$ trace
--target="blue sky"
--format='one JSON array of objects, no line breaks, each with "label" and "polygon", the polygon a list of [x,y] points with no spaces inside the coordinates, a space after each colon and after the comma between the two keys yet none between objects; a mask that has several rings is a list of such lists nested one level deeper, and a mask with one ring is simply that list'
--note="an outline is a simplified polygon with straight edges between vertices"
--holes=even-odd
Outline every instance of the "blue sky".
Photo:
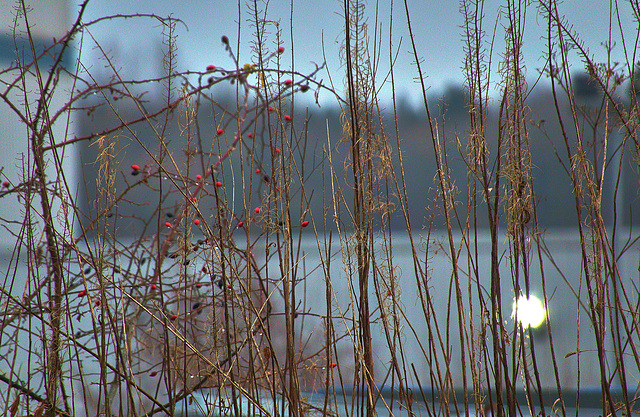
[{"label": "blue sky", "polygon": [[[177,1],[157,0],[151,1],[112,0],[90,2],[85,15],[85,22],[109,14],[152,13],[180,18],[187,26],[177,25],[179,69],[202,70],[210,63],[223,68],[233,66],[219,41],[222,35],[228,35],[233,46],[240,40],[240,62],[251,62],[250,40],[253,29],[249,22],[250,10],[245,1]],[[293,62],[296,70],[307,72],[326,58],[328,69],[337,87],[343,85],[344,71],[339,58],[343,21],[341,15],[342,2],[337,0],[291,1],[272,0],[268,4],[265,18],[278,23],[282,43],[287,49],[283,57],[286,67]],[[458,1],[425,1],[409,0],[411,20],[423,70],[428,76],[427,82],[432,92],[441,92],[447,85],[463,82],[463,19]],[[390,1],[378,3],[378,32],[381,39],[381,53],[378,72],[380,81],[389,68],[389,51],[398,52],[395,67],[396,91],[415,102],[419,101],[420,91],[414,79],[417,74],[408,36],[403,2],[395,0],[392,7]],[[129,63],[125,69],[142,76],[154,71],[154,61],[158,56],[158,45],[162,39],[159,24],[151,19],[105,23],[95,27],[92,32],[103,45],[125,56]],[[566,0],[558,6],[599,62],[607,59],[602,43],[608,40],[609,12],[610,2],[602,0]],[[535,3],[527,7],[524,55],[529,81],[533,83],[544,64],[543,53],[546,22],[538,13]],[[506,1],[486,0],[485,6],[487,42],[496,27],[496,43],[492,64],[495,71],[501,57],[505,19],[498,19],[498,9]],[[618,5],[628,50],[632,50],[638,24],[634,21],[628,4],[621,1]],[[376,19],[376,3],[370,2],[366,5],[369,33],[373,35]],[[623,49],[616,20],[612,39],[616,42],[615,57],[621,61]],[[268,43],[276,47],[276,25],[272,23]],[[572,62],[577,69],[584,66],[575,55]],[[390,89],[382,87],[382,96],[388,98]],[[330,75],[325,71],[318,77],[328,81]],[[258,5],[264,13],[265,2]],[[327,96],[320,96],[324,100],[332,100]]]}]

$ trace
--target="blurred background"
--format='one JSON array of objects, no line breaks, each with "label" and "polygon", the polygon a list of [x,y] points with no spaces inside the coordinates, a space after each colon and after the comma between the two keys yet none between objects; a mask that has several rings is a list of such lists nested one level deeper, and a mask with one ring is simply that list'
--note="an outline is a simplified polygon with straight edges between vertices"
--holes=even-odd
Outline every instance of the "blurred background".
[{"label": "blurred background", "polygon": [[[266,10],[260,2],[256,12],[244,2],[172,1],[115,1],[89,1],[81,21],[88,23],[110,15],[143,15],[149,17],[108,20],[90,26],[66,56],[68,68],[75,69],[78,57],[84,70],[99,83],[111,79],[113,71],[103,57],[108,55],[121,76],[126,79],[160,78],[164,73],[162,61],[166,51],[160,22],[149,15],[181,19],[175,27],[177,50],[175,55],[177,71],[203,72],[208,65],[229,69],[234,65],[219,39],[227,35],[240,64],[256,62],[251,40],[256,28],[250,23],[254,12],[275,23],[267,28],[274,40],[273,49],[284,45],[281,66],[305,74],[326,63],[316,78],[343,96],[345,74],[341,54],[343,25],[340,1],[325,0],[303,3],[272,1]],[[378,42],[379,59],[375,63],[382,111],[387,111],[387,128],[392,131],[393,91],[397,102],[399,129],[405,165],[410,172],[420,172],[423,167],[435,167],[430,141],[426,141],[427,125],[403,4],[395,1],[392,5],[370,3],[363,12],[368,24],[369,35]],[[576,223],[569,182],[555,180],[568,178],[566,168],[557,162],[556,150],[562,148],[560,130],[552,104],[549,78],[546,74],[545,22],[536,6],[526,8],[523,56],[528,85],[533,158],[537,163],[533,171],[539,222],[544,227],[566,227]],[[426,80],[427,94],[433,116],[446,114],[447,123],[441,127],[447,142],[466,135],[467,114],[464,83],[464,19],[458,2],[408,1],[414,38]],[[596,62],[622,62],[630,41],[621,35],[635,33],[632,18],[610,21],[610,7],[616,8],[614,16],[632,16],[628,3],[572,1],[561,2],[560,10]],[[310,131],[316,139],[330,135],[337,138],[341,135],[338,100],[330,91],[319,88],[312,93],[297,95],[295,111],[301,115],[310,112]],[[77,17],[78,3],[59,1],[33,1],[32,29],[42,47],[53,38],[62,36]],[[9,110],[1,104],[5,149],[0,164],[8,181],[21,170],[15,162],[25,142],[16,120]],[[494,38],[490,91],[497,99],[501,88],[498,73],[502,53],[505,16],[498,0],[484,1],[485,21],[494,24],[498,34]],[[1,9],[0,59],[5,66],[26,49],[25,37],[19,35],[15,44],[12,27],[17,11],[11,2],[2,2]],[[596,111],[603,95],[591,81],[577,53],[568,57],[572,68],[574,88],[584,107]],[[618,201],[625,208],[617,217],[619,224],[639,224],[640,205],[636,195],[638,184],[623,170]],[[407,185],[412,216],[420,225],[424,219],[423,210],[432,199],[432,175],[414,177]],[[87,117],[76,120],[73,125],[78,136],[113,122],[113,112],[104,107]],[[163,103],[163,83],[144,85],[151,106]],[[460,157],[449,162],[455,182],[466,182],[464,164]],[[95,160],[95,152],[87,146],[81,150],[77,174]],[[232,85],[216,87],[217,99],[230,98],[236,93]],[[120,110],[131,119],[137,110],[123,103]],[[391,58],[394,63],[395,85],[392,89],[389,74]],[[129,159],[144,162],[144,155],[129,153]],[[153,143],[153,137],[141,127],[140,135]],[[614,129],[610,140],[613,144],[622,139]],[[498,108],[491,108],[488,114],[495,120]],[[91,172],[84,172],[88,184],[93,184]],[[618,91],[628,91],[631,84],[627,81]],[[494,32],[494,26],[482,28],[488,35]],[[86,201],[95,199],[90,186]],[[632,168],[634,162],[630,159],[621,166]],[[608,184],[616,177],[611,169]],[[614,217],[604,209],[609,221]],[[397,227],[402,227],[402,219],[397,219]],[[622,92],[620,100],[629,100]]]},{"label": "blurred background", "polygon": [[[177,72],[194,72],[193,81],[209,66],[236,69],[220,39],[227,36],[240,65],[255,62],[251,13],[264,14],[260,17],[271,21],[272,49],[284,46],[281,66],[306,75],[325,63],[316,78],[344,97],[345,71],[341,57],[343,20],[340,2],[333,0],[302,2],[270,1],[267,9],[253,10],[243,1],[95,1],[88,2],[81,21],[87,23],[112,15],[140,15],[135,19],[113,19],[94,24],[72,43],[73,48],[65,57],[64,68],[88,74],[98,84],[108,82],[113,76],[112,63],[123,79],[152,79],[164,76],[163,60],[167,52],[162,26],[152,15],[180,19],[175,27]],[[547,267],[547,292],[552,295],[548,306],[522,302],[520,316],[533,315],[531,326],[539,325],[540,309],[548,309],[555,334],[561,381],[569,386],[577,379],[577,345],[579,327],[589,328],[589,320],[573,289],[579,287],[580,243],[574,228],[578,221],[567,166],[560,163],[557,152],[563,145],[545,66],[547,61],[544,36],[547,24],[533,5],[527,9],[523,59],[527,73],[533,180],[539,225],[549,238],[547,249],[560,262]],[[376,65],[380,103],[389,131],[394,132],[392,109],[396,98],[398,133],[406,173],[409,213],[419,235],[427,226],[432,202],[437,198],[434,155],[425,113],[402,2],[376,5],[373,1],[364,9],[369,33],[380,53]],[[447,122],[441,127],[443,142],[449,144],[452,182],[465,185],[468,177],[463,157],[455,147],[458,137],[464,144],[468,119],[464,82],[464,21],[458,1],[408,1],[415,43],[427,84],[427,99],[433,113]],[[561,12],[597,62],[625,62],[624,53],[629,41],[621,35],[636,33],[638,23],[629,18],[610,22],[609,16],[632,16],[627,3],[569,0],[561,3]],[[636,162],[629,153],[611,158],[621,167],[619,184],[617,167],[605,172],[605,201],[613,201],[614,185],[620,192],[615,196],[616,214],[612,205],[604,205],[605,224],[631,228],[640,224]],[[330,90],[315,88],[308,93],[296,95],[293,120],[308,119],[307,131],[313,140],[320,143],[328,136],[337,143],[342,135],[340,104]],[[0,105],[1,151],[0,155],[1,179],[8,189],[22,182],[29,144],[26,127],[3,101]],[[78,2],[46,0],[32,1],[31,28],[38,51],[64,35],[78,16]],[[98,149],[84,142],[60,157],[85,214],[95,209],[97,173],[94,168]],[[137,118],[139,109],[130,103],[113,101],[113,107],[102,106],[78,115],[68,124],[56,124],[55,137],[69,139],[86,136],[116,123],[115,109],[124,121]],[[0,64],[4,69],[16,64],[16,57],[31,52],[22,28],[14,32],[17,10],[10,0],[0,4]],[[486,33],[497,31],[492,53],[492,92],[497,104],[501,87],[499,73],[505,21],[498,0],[485,1]],[[594,85],[577,53],[570,57],[575,95],[587,113],[599,110],[603,93]],[[447,315],[451,267],[445,249],[430,258],[436,300],[441,297],[438,314]],[[15,209],[15,201],[0,200],[0,218],[13,219],[2,234],[3,254],[10,253],[26,214]],[[151,161],[143,149],[132,146],[119,155],[118,163],[126,174],[133,163],[143,166]],[[415,285],[408,243],[398,239],[398,266],[406,271],[401,282],[408,287]],[[418,372],[428,374],[429,365],[414,342],[427,333],[411,335],[407,343],[407,361],[418,363]],[[165,83],[145,84],[148,110],[166,105]],[[620,258],[620,274],[628,285],[637,275],[637,259],[631,250]],[[147,219],[168,213],[154,213],[154,205],[123,207],[119,214]],[[406,295],[407,322],[414,323],[423,320],[415,293]],[[545,384],[554,385],[549,351],[538,351]],[[597,367],[582,366],[582,386],[598,386],[599,376]],[[513,310],[520,295],[511,293],[512,283],[504,281],[504,310]],[[142,144],[154,145],[156,137],[146,124],[134,129]],[[236,87],[215,88],[217,103],[232,102]],[[497,138],[497,106],[490,107],[487,137]],[[140,222],[122,220],[120,236],[136,236]],[[596,361],[594,343],[581,344],[583,364]],[[309,210],[320,219],[326,211],[320,195],[311,200]],[[323,291],[322,273],[310,276],[309,294]],[[462,369],[456,367],[459,351],[452,347],[452,377],[459,385]],[[304,185],[309,189],[323,189],[323,176],[315,175]],[[610,133],[611,150],[616,149],[623,137],[615,128]],[[306,243],[309,264],[319,264],[319,258],[313,256],[313,241]],[[630,80],[620,87],[620,101],[629,100]],[[402,231],[406,222],[400,215],[389,220],[394,228]],[[347,282],[335,282],[334,291],[347,297]],[[149,189],[135,196],[142,201],[157,199]],[[532,282],[532,293],[543,299],[541,282]],[[37,91],[36,78],[25,80],[26,91]],[[307,155],[311,162],[323,156],[319,146]],[[65,95],[51,97],[52,106],[60,107],[65,101]],[[59,75],[68,92],[74,89],[71,78]],[[479,252],[489,253],[489,239],[479,241]],[[180,137],[180,128],[176,122],[166,136]],[[435,213],[434,230],[444,225],[442,214]],[[487,271],[491,268],[487,255],[476,268]],[[463,256],[459,259],[471,277],[471,261]],[[3,86],[15,82],[10,73],[2,73]],[[546,332],[533,334],[542,345],[548,342]],[[390,360],[382,352],[376,363],[382,368]],[[478,215],[478,228],[486,227],[486,215]],[[389,82],[390,61],[393,65],[395,87]],[[532,267],[545,270],[542,260],[534,260]],[[374,344],[384,345],[382,335],[376,332]],[[502,264],[504,277],[510,275],[507,262]],[[236,207],[239,219],[245,218],[241,207]],[[347,308],[349,298],[336,300]],[[507,255],[509,248],[505,243],[500,252]],[[38,63],[44,67],[51,64],[44,59]],[[569,116],[569,106],[559,110]],[[620,7],[612,15],[609,7]]]}]

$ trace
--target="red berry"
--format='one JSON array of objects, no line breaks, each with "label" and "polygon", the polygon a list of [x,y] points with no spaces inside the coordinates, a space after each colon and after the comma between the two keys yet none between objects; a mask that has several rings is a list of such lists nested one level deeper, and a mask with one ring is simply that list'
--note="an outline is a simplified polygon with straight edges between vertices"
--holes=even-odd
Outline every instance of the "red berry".
[{"label": "red berry", "polygon": [[254,137],[253,133],[249,132],[251,133],[247,133],[249,134],[247,135],[249,139],[252,139]]},{"label": "red berry", "polygon": [[285,85],[287,86],[291,86],[293,83],[294,82],[290,79],[286,79],[284,82]]},{"label": "red berry", "polygon": [[238,228],[242,228],[243,226],[243,222],[241,221],[239,222],[238,222],[237,226]]},{"label": "red berry", "polygon": [[261,171],[258,167],[255,171],[255,174],[259,175],[261,172]]},{"label": "red berry", "polygon": [[156,284],[152,284],[152,286],[151,284],[149,288],[150,290],[151,291],[155,291],[157,288]]},{"label": "red berry", "polygon": [[276,191],[280,191],[280,187],[278,186],[275,187]]},{"label": "red berry", "polygon": [[231,284],[227,284],[227,288],[230,289],[232,288]]},{"label": "red berry", "polygon": [[101,305],[101,301],[99,300],[97,300],[94,302],[95,306],[99,306]]},{"label": "red berry", "polygon": [[260,207],[256,207],[254,210],[255,213],[258,214],[260,213],[261,209]]},{"label": "red berry", "polygon": [[194,222],[194,223],[196,226],[200,224],[200,223],[199,219],[195,219]]},{"label": "red berry", "polygon": [[278,53],[280,54],[284,52],[285,50],[286,49],[282,46],[281,45],[278,49]]},{"label": "red berry", "polygon": [[170,319],[173,321],[175,321],[177,318],[178,317],[177,314],[172,314],[174,315],[171,315]]},{"label": "red berry", "polygon": [[196,180],[200,181],[202,178],[203,177],[199,174],[197,175],[196,176]]},{"label": "red berry", "polygon": [[269,112],[275,112],[275,108],[271,106],[269,106],[268,109]]},{"label": "red berry", "polygon": [[301,224],[301,227],[304,228],[308,226],[309,225],[309,221],[305,221],[307,220],[303,221]]},{"label": "red berry", "polygon": [[223,185],[222,182],[218,181],[215,183],[216,188],[217,187],[221,187]]},{"label": "red berry", "polygon": [[166,227],[171,228],[172,226],[170,222],[166,222],[165,225]]},{"label": "red berry", "polygon": [[217,130],[217,135],[222,135],[224,132],[225,131],[221,128],[220,128],[218,129]]},{"label": "red berry", "polygon": [[87,295],[87,291],[85,290],[83,290],[79,292],[78,295],[79,298],[83,297]]},{"label": "red berry", "polygon": [[334,362],[332,363],[331,364],[331,368],[334,368],[338,365]]},{"label": "red berry", "polygon": [[216,67],[214,65],[210,64],[208,66],[207,64],[206,70],[210,72],[216,70]]},{"label": "red berry", "polygon": [[133,164],[132,166],[131,164],[131,168],[133,171],[137,171],[141,168],[136,164]]},{"label": "red berry", "polygon": [[223,44],[227,44],[227,46],[229,42],[229,38],[225,35],[223,35],[221,39],[221,40]]},{"label": "red berry", "polygon": [[290,115],[284,115],[284,120],[287,121],[291,121],[292,119]]},{"label": "red berry", "polygon": [[281,149],[279,148],[275,148],[274,151],[277,155],[278,154],[281,152]]},{"label": "red berry", "polygon": [[2,185],[4,188],[8,188],[10,185],[11,184],[7,181],[4,181],[2,184]]},{"label": "red berry", "polygon": [[157,371],[153,371],[148,375],[151,377],[155,377],[157,375]]},{"label": "red berry", "polygon": [[195,286],[197,288],[201,288],[202,286],[202,284],[200,283],[196,283]]}]

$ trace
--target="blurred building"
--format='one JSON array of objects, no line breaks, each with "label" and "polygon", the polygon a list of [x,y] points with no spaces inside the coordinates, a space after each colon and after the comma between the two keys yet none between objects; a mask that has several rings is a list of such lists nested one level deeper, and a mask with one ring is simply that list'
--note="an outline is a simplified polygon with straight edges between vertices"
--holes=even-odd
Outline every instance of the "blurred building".
[{"label": "blurred building", "polygon": [[[29,195],[28,186],[34,177],[35,164],[31,150],[31,140],[34,130],[40,134],[44,133],[44,146],[62,142],[74,136],[74,124],[67,111],[59,112],[69,100],[73,79],[62,70],[69,69],[74,61],[74,51],[68,46],[60,61],[62,46],[61,42],[71,25],[71,6],[68,0],[34,0],[27,3],[26,11],[18,1],[0,2],[0,89],[2,96],[0,103],[0,140],[2,152],[0,152],[0,181],[2,185],[0,196],[0,220],[10,233],[0,233],[2,248],[14,248],[24,223],[39,221],[41,204],[37,198],[26,204]],[[72,213],[61,213],[62,201],[77,192],[77,177],[76,172],[77,150],[58,148],[55,157],[53,151],[47,151],[45,157],[47,167],[46,172],[52,198],[53,208],[59,231],[70,229],[65,219],[71,218]],[[48,116],[37,108],[42,96],[37,74],[38,70],[46,92]],[[41,228],[33,227],[34,233],[41,233]],[[31,206],[32,212],[27,212],[26,206]],[[50,119],[52,130],[48,129]]]}]

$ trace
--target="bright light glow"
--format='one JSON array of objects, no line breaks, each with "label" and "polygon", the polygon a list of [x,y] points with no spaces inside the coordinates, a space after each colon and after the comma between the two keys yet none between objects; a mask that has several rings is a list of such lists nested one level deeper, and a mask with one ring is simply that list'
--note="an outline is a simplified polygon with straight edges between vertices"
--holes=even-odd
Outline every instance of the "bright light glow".
[{"label": "bright light glow", "polygon": [[546,316],[546,310],[541,300],[532,295],[528,299],[525,295],[521,295],[513,304],[512,318],[517,319],[524,328],[532,327],[536,328],[544,323]]}]

